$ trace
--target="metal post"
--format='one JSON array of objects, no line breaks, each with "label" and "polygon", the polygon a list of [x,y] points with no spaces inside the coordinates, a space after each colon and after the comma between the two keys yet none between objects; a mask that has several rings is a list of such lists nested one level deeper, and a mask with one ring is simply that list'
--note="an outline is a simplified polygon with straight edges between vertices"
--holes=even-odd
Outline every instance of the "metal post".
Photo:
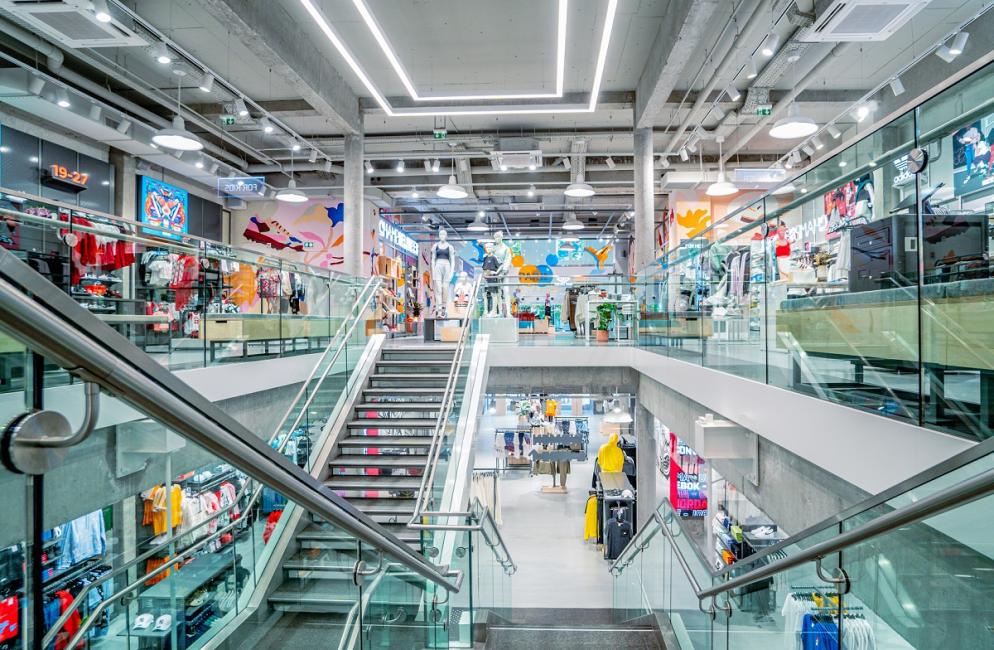
[{"label": "metal post", "polygon": [[[44,498],[44,475],[28,475],[27,480],[30,502],[30,527],[31,541],[26,580],[30,593],[32,630],[31,643],[33,650],[42,650],[42,639],[45,633],[43,579],[42,570],[43,566]],[[44,387],[44,359],[40,354],[30,353],[31,367],[31,408],[41,411],[44,405],[43,391]]]},{"label": "metal post", "polygon": [[363,188],[364,181],[363,170],[364,138],[362,134],[344,136],[344,195],[345,203],[343,272],[355,276],[370,275],[363,272],[364,209]]},{"label": "metal post", "polygon": [[639,128],[634,130],[634,166],[635,218],[633,238],[635,249],[635,269],[645,268],[655,259],[654,226],[654,180],[653,134],[651,128]]}]

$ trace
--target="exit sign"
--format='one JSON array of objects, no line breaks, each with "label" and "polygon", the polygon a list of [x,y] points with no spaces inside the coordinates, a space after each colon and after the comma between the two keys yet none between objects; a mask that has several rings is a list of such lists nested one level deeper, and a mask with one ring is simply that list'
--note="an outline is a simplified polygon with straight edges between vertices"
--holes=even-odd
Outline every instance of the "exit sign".
[{"label": "exit sign", "polygon": [[768,104],[763,104],[756,107],[756,115],[761,116],[767,116],[771,115],[772,111],[772,105]]},{"label": "exit sign", "polygon": [[221,124],[225,126],[232,126],[236,124],[236,117],[233,115],[221,115],[219,119]]},{"label": "exit sign", "polygon": [[447,135],[447,129],[441,128],[437,128],[433,130],[434,138],[438,140],[442,140],[446,139]]}]

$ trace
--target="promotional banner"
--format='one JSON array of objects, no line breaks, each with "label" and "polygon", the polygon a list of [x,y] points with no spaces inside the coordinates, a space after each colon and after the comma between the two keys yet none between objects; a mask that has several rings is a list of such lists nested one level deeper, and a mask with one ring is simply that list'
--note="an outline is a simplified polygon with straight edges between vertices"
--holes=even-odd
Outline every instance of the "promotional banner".
[{"label": "promotional banner", "polygon": [[141,182],[139,220],[155,229],[145,229],[149,233],[163,237],[179,239],[179,235],[189,233],[189,196],[187,191],[151,177],[143,176]]},{"label": "promotional banner", "polygon": [[994,142],[994,113],[983,117],[959,129],[953,136],[954,191],[956,195],[961,195],[982,189],[994,183],[994,175],[992,169],[994,158],[991,154],[991,146]]},{"label": "promotional banner", "polygon": [[708,497],[707,491],[708,475],[706,460],[697,455],[697,452],[684,443],[675,433],[670,432],[670,468],[669,472],[670,492],[670,500],[673,507],[683,517],[707,517]]}]

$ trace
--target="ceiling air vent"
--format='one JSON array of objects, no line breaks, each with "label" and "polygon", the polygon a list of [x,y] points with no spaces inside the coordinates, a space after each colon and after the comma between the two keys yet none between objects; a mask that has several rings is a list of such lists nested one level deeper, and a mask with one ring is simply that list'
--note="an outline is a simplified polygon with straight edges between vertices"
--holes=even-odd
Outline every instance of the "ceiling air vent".
[{"label": "ceiling air vent", "polygon": [[930,0],[833,0],[818,16],[810,28],[803,31],[799,40],[811,42],[883,41],[891,36],[930,2]]},{"label": "ceiling air vent", "polygon": [[108,23],[102,23],[96,19],[88,0],[0,0],[0,8],[8,12],[27,26],[44,34],[54,41],[68,48],[86,48],[140,46],[147,46],[147,41],[131,29],[115,19]]}]

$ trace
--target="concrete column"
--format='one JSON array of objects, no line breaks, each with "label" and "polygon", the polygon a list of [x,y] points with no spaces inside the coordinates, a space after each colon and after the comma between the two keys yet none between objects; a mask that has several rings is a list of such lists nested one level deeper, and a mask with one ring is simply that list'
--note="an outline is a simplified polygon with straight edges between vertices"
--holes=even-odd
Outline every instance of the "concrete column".
[{"label": "concrete column", "polygon": [[633,239],[635,248],[635,270],[641,270],[655,259],[655,246],[653,241],[654,213],[654,177],[652,128],[636,128],[634,132],[634,173],[635,215]]},{"label": "concrete column", "polygon": [[114,170],[114,192],[112,212],[118,216],[129,219],[137,219],[137,193],[136,178],[138,174],[137,169],[137,159],[131,155],[112,148],[109,158]]},{"label": "concrete column", "polygon": [[637,528],[641,529],[651,517],[659,502],[660,495],[656,495],[657,475],[656,460],[658,453],[654,433],[654,419],[652,413],[638,402],[635,411],[635,421],[637,453],[636,470],[637,512]]},{"label": "concrete column", "polygon": [[343,272],[356,276],[364,275],[363,253],[364,215],[364,201],[363,197],[364,179],[363,157],[364,153],[364,136],[360,135],[345,135],[344,140],[344,201],[345,205],[344,226],[344,251]]}]

